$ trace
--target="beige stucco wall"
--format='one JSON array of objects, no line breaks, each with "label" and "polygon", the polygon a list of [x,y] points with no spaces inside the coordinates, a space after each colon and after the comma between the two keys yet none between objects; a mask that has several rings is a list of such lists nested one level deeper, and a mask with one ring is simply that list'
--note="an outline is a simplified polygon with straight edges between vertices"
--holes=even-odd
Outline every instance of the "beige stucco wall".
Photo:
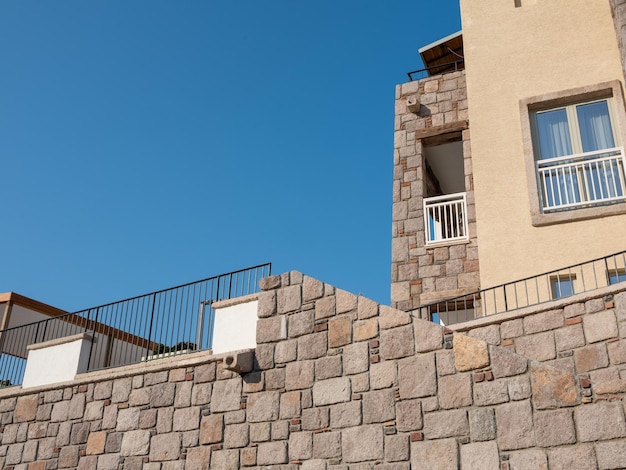
[{"label": "beige stucco wall", "polygon": [[481,272],[481,287],[488,287],[622,250],[626,247],[623,229],[626,225],[626,215],[620,215],[539,227],[532,226],[520,115],[520,101],[540,95],[616,80],[624,81],[609,0],[521,0],[521,6],[517,8],[514,0],[461,0],[469,111]]}]

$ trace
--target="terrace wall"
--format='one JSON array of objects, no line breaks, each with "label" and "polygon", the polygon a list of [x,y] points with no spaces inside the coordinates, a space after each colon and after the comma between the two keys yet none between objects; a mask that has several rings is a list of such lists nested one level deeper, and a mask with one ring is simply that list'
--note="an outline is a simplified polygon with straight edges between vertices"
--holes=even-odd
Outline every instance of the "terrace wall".
[{"label": "terrace wall", "polygon": [[[529,359],[504,348],[444,328],[295,272],[263,279],[259,303],[255,371],[241,376],[225,369],[221,357],[201,353],[77,376],[72,383],[27,390],[7,389],[0,391],[0,466],[5,469],[36,470],[68,468],[107,470],[134,469],[167,470],[255,468],[325,470],[451,469],[608,468],[626,468],[626,430],[624,392],[596,396],[570,371]],[[615,296],[619,310],[624,297]]]}]

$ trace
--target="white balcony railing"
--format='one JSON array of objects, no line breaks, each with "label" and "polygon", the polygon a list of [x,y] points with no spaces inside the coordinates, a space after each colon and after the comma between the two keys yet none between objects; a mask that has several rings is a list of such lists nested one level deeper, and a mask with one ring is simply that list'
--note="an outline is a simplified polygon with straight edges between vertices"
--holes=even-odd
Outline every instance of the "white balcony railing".
[{"label": "white balcony railing", "polygon": [[537,161],[536,164],[543,210],[546,213],[622,201],[626,201],[625,190],[626,186],[624,149],[620,147],[580,154]]},{"label": "white balcony railing", "polygon": [[425,239],[427,245],[468,239],[467,209],[466,192],[428,198],[424,198]]}]

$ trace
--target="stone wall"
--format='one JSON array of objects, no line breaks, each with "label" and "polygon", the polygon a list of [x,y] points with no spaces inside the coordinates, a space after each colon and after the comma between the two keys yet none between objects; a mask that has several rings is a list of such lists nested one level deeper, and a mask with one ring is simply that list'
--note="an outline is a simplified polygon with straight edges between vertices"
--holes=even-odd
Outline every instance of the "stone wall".
[{"label": "stone wall", "polygon": [[36,470],[67,468],[107,470],[237,469],[369,470],[442,469],[619,468],[626,468],[626,430],[624,393],[617,393],[595,400],[573,373],[523,357],[507,349],[464,334],[456,333],[295,272],[263,279],[259,303],[255,371],[241,376],[225,369],[220,357],[201,353],[77,376],[75,382],[28,390],[10,389],[0,391],[0,466],[5,469]]},{"label": "stone wall", "polygon": [[589,393],[600,395],[609,395],[626,392],[626,294],[623,287],[613,286],[594,292],[590,292],[565,299],[503,315],[498,315],[451,327],[456,331],[465,332],[470,336],[484,340],[489,344],[498,345],[536,361],[540,361],[579,376],[588,383]]},{"label": "stone wall", "polygon": [[[465,78],[464,72],[460,71],[427,78],[398,85],[396,89],[395,120],[392,243],[392,281],[391,294],[392,306],[405,311],[436,300],[478,290],[480,286],[474,198]],[[426,247],[423,201],[429,187],[433,187],[424,159],[424,147],[429,143],[443,143],[452,140],[461,140],[463,147],[463,162],[468,206],[469,242]],[[407,98],[418,96],[421,104],[418,112],[410,112],[407,107]]]}]

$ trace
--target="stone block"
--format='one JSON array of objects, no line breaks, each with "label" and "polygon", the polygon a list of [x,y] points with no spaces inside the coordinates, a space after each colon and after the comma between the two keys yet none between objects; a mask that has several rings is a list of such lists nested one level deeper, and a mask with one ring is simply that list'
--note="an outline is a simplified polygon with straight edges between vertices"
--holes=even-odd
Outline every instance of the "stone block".
[{"label": "stone block", "polygon": [[626,363],[626,341],[619,341],[617,342],[609,343],[607,346],[608,350],[608,354],[610,359],[610,364],[617,365]]},{"label": "stone block", "polygon": [[379,327],[381,330],[393,328],[400,326],[406,325],[411,323],[411,317],[409,313],[386,306],[381,305],[379,308]]},{"label": "stone block", "polygon": [[470,437],[473,442],[479,442],[493,440],[496,438],[496,424],[494,410],[491,408],[478,408],[469,410],[469,417]]},{"label": "stone block", "polygon": [[378,336],[378,320],[375,318],[371,318],[366,320],[359,320],[354,323],[354,330],[353,335],[355,343],[356,342],[368,340],[374,338]]},{"label": "stone block", "polygon": [[228,470],[239,470],[239,450],[218,450],[211,453],[211,469]]},{"label": "stone block", "polygon": [[571,409],[559,409],[550,411],[539,411],[534,414],[535,435],[539,446],[544,447],[550,447],[569,444],[574,444],[576,441],[576,433]]},{"label": "stone block", "polygon": [[626,424],[624,418],[624,410],[622,405],[617,402],[599,402],[575,408],[574,414],[579,441],[586,442],[621,438],[626,436]]},{"label": "stone block", "polygon": [[358,297],[351,293],[341,289],[336,289],[335,293],[336,301],[337,314],[340,314],[355,311],[358,306]]},{"label": "stone block", "polygon": [[223,439],[223,427],[224,429],[223,415],[211,415],[207,416],[203,416],[200,425],[200,429],[199,440],[200,444],[213,444],[221,442]]},{"label": "stone block", "polygon": [[73,422],[71,425],[70,440],[70,444],[74,445],[86,443],[91,429],[90,423],[82,422]]},{"label": "stone block", "polygon": [[67,421],[69,414],[69,401],[61,401],[54,404],[52,409],[51,418],[51,422],[63,422]]},{"label": "stone block", "polygon": [[185,470],[207,470],[211,455],[211,448],[207,446],[201,446],[199,447],[195,447],[188,449],[185,461]]},{"label": "stone block", "polygon": [[509,321],[503,322],[500,326],[500,333],[501,339],[508,339],[518,337],[524,334],[523,327],[523,323],[522,319],[515,319]]},{"label": "stone block", "polygon": [[314,361],[298,361],[296,362],[291,362],[287,364],[286,369],[285,386],[286,390],[299,390],[312,387],[315,379],[314,372],[314,368],[315,364]]},{"label": "stone block", "polygon": [[274,359],[277,364],[281,364],[291,362],[296,360],[297,356],[297,340],[285,340],[287,341],[282,341],[276,344],[275,348]]},{"label": "stone block", "polygon": [[439,378],[438,395],[441,408],[446,409],[458,408],[472,405],[472,378],[470,374],[457,374]]},{"label": "stone block", "polygon": [[174,405],[174,401],[176,389],[176,384],[167,382],[166,383],[162,383],[152,386],[150,390],[150,406],[154,408],[170,406]]},{"label": "stone block", "polygon": [[288,462],[287,441],[280,441],[278,442],[274,442],[262,443],[258,445],[257,456],[257,465],[267,465],[284,464]]},{"label": "stone block", "polygon": [[583,331],[582,324],[575,324],[554,331],[557,352],[564,351],[581,347],[585,345],[585,338]]},{"label": "stone block", "polygon": [[411,468],[416,469],[441,470],[447,470],[460,468],[458,457],[458,445],[456,439],[442,439],[440,440],[430,440],[411,442]]},{"label": "stone block", "polygon": [[349,401],[351,398],[351,392],[350,379],[347,377],[339,377],[335,378],[318,381],[317,380],[313,386],[313,401],[316,406],[321,406],[334,404]]},{"label": "stone block", "polygon": [[279,407],[280,393],[277,391],[269,391],[265,392],[261,392],[248,395],[247,407],[247,418],[248,422],[255,422],[272,421],[278,419],[279,415]]},{"label": "stone block", "polygon": [[327,432],[323,433],[317,433],[313,434],[313,458],[318,459],[329,459],[341,457],[342,452],[341,437],[341,432]]},{"label": "stone block", "polygon": [[509,468],[512,470],[548,470],[548,463],[547,456],[544,450],[536,449],[529,449],[527,450],[521,450],[508,453],[509,459]]},{"label": "stone block", "polygon": [[378,425],[370,425],[347,429],[342,432],[342,453],[343,461],[349,463],[361,462],[373,460],[379,460],[384,458],[384,453],[383,449],[384,441],[383,428]]},{"label": "stone block", "polygon": [[290,338],[298,337],[307,334],[313,333],[314,329],[314,310],[306,310],[308,311],[298,312],[293,314],[288,317],[288,334]]},{"label": "stone block", "polygon": [[595,298],[597,299],[592,299],[585,302],[585,310],[587,314],[598,312],[604,309],[606,307],[602,298]]},{"label": "stone block", "polygon": [[422,407],[421,400],[404,400],[398,402],[396,406],[397,408],[397,413],[396,426],[398,431],[403,432],[407,432],[419,430],[423,428]]},{"label": "stone block", "polygon": [[181,437],[180,433],[168,433],[164,434],[158,434],[151,437],[149,458],[150,456],[150,461],[165,461],[176,460],[180,457],[181,443]]},{"label": "stone block", "polygon": [[508,391],[510,399],[514,401],[517,401],[529,398],[531,397],[532,390],[529,378],[525,375],[515,377],[508,380]]},{"label": "stone block", "polygon": [[173,431],[186,431],[196,429],[199,427],[200,417],[200,407],[196,406],[193,407],[177,409],[174,411],[173,422]]},{"label": "stone block", "polygon": [[120,452],[124,433],[118,432],[108,433],[106,440],[105,447],[105,453],[111,453]]},{"label": "stone block", "polygon": [[342,372],[342,355],[336,355],[334,356],[329,356],[320,358],[315,361],[315,376],[317,380],[319,380],[341,376]]},{"label": "stone block", "polygon": [[290,434],[289,439],[288,451],[290,460],[304,460],[311,459],[313,452],[313,445],[312,432],[294,432]]},{"label": "stone block", "polygon": [[222,412],[236,410],[240,409],[240,402],[242,390],[242,380],[238,377],[233,379],[225,380],[221,380],[214,383],[210,408],[212,413]]},{"label": "stone block", "polygon": [[334,348],[343,346],[352,342],[352,320],[350,316],[346,315],[342,316],[334,317],[328,321],[328,341],[329,347]]},{"label": "stone block", "polygon": [[113,384],[111,400],[112,403],[120,403],[128,401],[131,390],[132,384],[132,378],[122,378],[114,381]]},{"label": "stone block", "polygon": [[468,336],[484,341],[490,345],[499,345],[501,342],[500,332],[500,328],[498,324],[477,328],[475,328],[469,331],[468,332]]},{"label": "stone block", "polygon": [[585,309],[584,304],[580,303],[574,303],[576,304],[571,304],[564,307],[564,314],[565,318],[571,318],[582,315],[585,313]]},{"label": "stone block", "polygon": [[365,319],[379,316],[378,315],[378,309],[379,305],[374,301],[362,296],[359,296],[357,302],[357,315],[358,319]]},{"label": "stone block", "polygon": [[277,304],[276,300],[277,296],[275,290],[270,290],[272,291],[260,292],[258,298],[257,314],[259,318],[266,318],[275,315],[277,311]]},{"label": "stone block", "polygon": [[100,400],[107,399],[111,398],[112,392],[112,387],[113,383],[110,381],[100,382],[95,384],[94,389],[93,396],[94,400]]},{"label": "stone block", "polygon": [[418,352],[426,352],[441,349],[443,345],[443,327],[429,321],[423,320],[415,320],[414,325],[415,350]]},{"label": "stone block", "polygon": [[361,373],[367,371],[369,368],[369,348],[367,342],[362,342],[358,343],[355,343],[348,345],[343,348],[343,371],[345,375],[351,375]]},{"label": "stone block", "polygon": [[30,395],[19,397],[16,402],[13,414],[13,422],[18,423],[32,421],[35,419],[37,412],[37,408],[39,404],[39,396],[36,394]]},{"label": "stone block", "polygon": [[[104,401],[94,401],[86,404],[85,411],[83,419],[86,421],[100,420],[103,416],[104,406]],[[147,404],[149,401],[149,396],[147,393],[148,399]]]},{"label": "stone block", "polygon": [[526,448],[534,446],[535,442],[533,428],[533,423],[532,408],[529,400],[513,402],[496,407],[496,412],[497,442],[500,450],[513,450]]},{"label": "stone block", "polygon": [[469,435],[469,424],[466,410],[452,410],[448,411],[442,411],[425,413],[423,418],[424,422],[423,428],[425,436],[429,439],[439,439],[448,437],[463,436]]},{"label": "stone block", "polygon": [[264,442],[270,440],[270,423],[251,423],[249,431],[250,433],[250,440],[253,442]]},{"label": "stone block", "polygon": [[[272,390],[285,388],[285,374],[286,376],[285,368],[281,368],[277,369],[271,369],[264,372],[265,389]],[[260,390],[249,390],[248,392],[260,391],[263,387],[259,387]]]},{"label": "stone block", "polygon": [[593,446],[589,445],[579,445],[575,446],[561,447],[548,450],[549,464],[549,469],[579,470],[596,469],[596,460]]},{"label": "stone block", "polygon": [[453,350],[442,350],[436,352],[436,358],[437,372],[439,376],[451,375],[456,373],[455,358]]},{"label": "stone block", "polygon": [[457,370],[463,372],[483,368],[489,365],[489,357],[487,345],[484,341],[459,334],[455,334],[453,340],[453,346],[455,358],[455,365]]},{"label": "stone block", "polygon": [[382,359],[386,360],[402,358],[413,355],[415,350],[415,343],[412,325],[403,326],[381,331],[380,338],[380,354]]},{"label": "stone block", "polygon": [[255,350],[255,367],[258,367],[258,369],[265,370],[270,369],[274,367],[274,344],[261,344],[257,343]]},{"label": "stone block", "polygon": [[322,332],[306,335],[298,338],[298,360],[316,359],[327,354],[328,347],[327,332]]},{"label": "stone block", "polygon": [[498,469],[500,465],[500,458],[498,450],[498,445],[493,441],[488,442],[479,442],[466,444],[461,446],[461,467],[464,470]]},{"label": "stone block", "polygon": [[582,373],[587,372],[605,367],[609,365],[609,359],[606,344],[604,343],[598,343],[574,350],[574,357],[577,373]]},{"label": "stone block", "polygon": [[191,397],[191,405],[196,406],[200,405],[204,405],[210,403],[213,385],[210,383],[200,383],[193,385]]},{"label": "stone block", "polygon": [[116,430],[121,432],[126,431],[138,429],[139,425],[139,420],[140,408],[134,408],[126,408],[118,410],[118,416]]},{"label": "stone block", "polygon": [[595,447],[596,455],[599,469],[602,470],[626,468],[626,440],[618,440],[620,441],[602,442],[597,443]]},{"label": "stone block", "polygon": [[386,389],[384,390],[374,391],[363,394],[362,400],[363,424],[381,423],[395,419],[395,392],[391,389]]},{"label": "stone block", "polygon": [[397,365],[395,361],[384,361],[370,365],[370,387],[375,390],[392,387],[397,381]]},{"label": "stone block", "polygon": [[523,321],[524,323],[524,331],[527,335],[546,331],[562,327],[564,323],[564,317],[563,310],[550,310],[552,311],[543,312],[525,317]]},{"label": "stone block", "polygon": [[[408,435],[399,434],[401,435],[386,435],[385,438],[384,450],[385,460],[388,462],[401,462],[409,460],[409,439]],[[397,466],[389,466],[390,469],[397,469]],[[406,463],[407,467],[408,470],[408,463]]]},{"label": "stone block", "polygon": [[[137,406],[148,405],[150,402],[150,387],[146,388],[133,389],[129,396],[129,406]],[[93,402],[86,404],[86,415],[89,408]],[[96,402],[94,403],[99,403],[103,405],[103,401]]]},{"label": "stone block", "polygon": [[266,318],[260,318],[257,320],[256,331],[256,337],[257,343],[269,343],[283,340],[287,338],[287,317],[283,315]]},{"label": "stone block", "polygon": [[515,348],[517,353],[530,359],[542,362],[556,358],[556,350],[554,338],[554,334],[551,330],[546,332],[520,337],[515,340]]},{"label": "stone block", "polygon": [[226,425],[224,431],[224,448],[241,448],[247,446],[249,442],[249,425],[245,423],[235,424]]},{"label": "stone block", "polygon": [[[59,453],[58,464],[58,468],[68,468],[77,466],[79,461],[79,446],[66,446],[61,449]],[[7,454],[7,463],[9,463],[9,454]]]},{"label": "stone block", "polygon": [[493,374],[495,378],[508,377],[518,375],[525,373],[528,367],[528,362],[527,358],[518,355],[506,349],[499,347],[490,347],[489,349]]},{"label": "stone block", "polygon": [[301,394],[298,390],[293,392],[287,392],[280,395],[280,419],[298,418],[301,414]]},{"label": "stone block", "polygon": [[150,431],[146,430],[127,431],[123,435],[120,451],[120,455],[124,457],[139,455],[147,455],[150,447]]},{"label": "stone block", "polygon": [[283,287],[277,291],[277,313],[282,314],[298,310],[302,304],[302,294],[300,285],[292,285],[294,286]]},{"label": "stone block", "polygon": [[618,330],[617,321],[613,310],[607,310],[597,313],[590,314],[583,316],[583,327],[587,343],[593,343],[612,338],[618,337]]},{"label": "stone block", "polygon": [[406,358],[398,361],[398,373],[399,393],[401,399],[426,397],[435,395],[437,391],[437,386],[435,360],[435,353],[427,353],[422,355]]},{"label": "stone block", "polygon": [[329,408],[309,408],[302,411],[302,430],[312,431],[327,428],[329,424]]},{"label": "stone block", "polygon": [[322,319],[331,317],[336,314],[336,299],[334,296],[330,296],[319,299],[315,303],[315,320]]},{"label": "stone block", "polygon": [[333,405],[329,407],[330,413],[330,425],[333,429],[337,429],[356,426],[362,424],[362,415],[361,402],[356,400],[350,402]]},{"label": "stone block", "polygon": [[307,302],[321,298],[324,294],[324,284],[320,281],[316,279],[312,278],[308,276],[304,276],[302,288],[303,297],[303,301]]},{"label": "stone block", "polygon": [[482,382],[474,384],[474,404],[478,406],[484,406],[495,405],[509,401],[509,389],[507,381],[503,380],[496,380],[492,382]]},{"label": "stone block", "polygon": [[156,427],[157,433],[166,433],[172,431],[173,417],[174,409],[170,407],[168,408],[160,408],[157,413],[157,425]]}]

